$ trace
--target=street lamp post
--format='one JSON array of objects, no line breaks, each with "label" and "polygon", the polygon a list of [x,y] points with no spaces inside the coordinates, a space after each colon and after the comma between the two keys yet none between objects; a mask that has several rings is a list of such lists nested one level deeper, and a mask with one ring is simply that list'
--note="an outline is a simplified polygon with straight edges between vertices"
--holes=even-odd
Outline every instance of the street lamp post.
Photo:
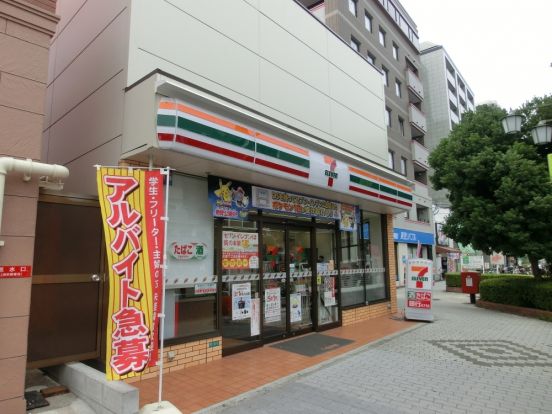
[{"label": "street lamp post", "polygon": [[[538,125],[531,130],[531,137],[534,144],[539,145],[547,145],[552,143],[552,120],[543,120],[538,123]],[[510,114],[502,119],[502,125],[503,129],[506,134],[517,133],[521,133],[521,128],[525,120],[524,116],[517,114]],[[548,153],[547,156],[550,179],[552,182],[552,153]]]}]

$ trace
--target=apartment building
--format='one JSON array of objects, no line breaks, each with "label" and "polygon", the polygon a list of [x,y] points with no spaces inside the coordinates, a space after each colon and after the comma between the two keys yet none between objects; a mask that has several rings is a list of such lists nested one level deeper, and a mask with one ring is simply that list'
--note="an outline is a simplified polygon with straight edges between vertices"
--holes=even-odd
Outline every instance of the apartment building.
[{"label": "apartment building", "polygon": [[385,106],[380,109],[384,112],[389,148],[386,166],[414,183],[413,201],[411,209],[405,213],[394,217],[394,235],[398,270],[397,282],[401,286],[404,282],[405,266],[406,260],[420,253],[425,258],[433,258],[435,241],[431,199],[429,193],[428,156],[429,152],[426,143],[428,128],[425,112],[425,92],[420,73],[421,69],[418,34],[416,25],[398,0],[301,0],[300,2],[370,64],[380,71],[383,80],[382,84],[385,96]]},{"label": "apartment building", "polygon": [[[436,148],[440,141],[449,135],[454,126],[460,122],[464,113],[475,109],[473,92],[457,67],[444,47],[430,42],[423,42],[420,47],[420,59],[422,68],[425,97],[425,109],[428,129],[425,138],[427,147],[431,151]],[[430,193],[434,206],[433,211],[438,235],[436,248],[437,260],[437,268],[443,272],[459,270],[460,251],[456,248],[453,240],[446,238],[440,229],[448,213],[449,203],[446,190],[437,191],[430,187]]]}]

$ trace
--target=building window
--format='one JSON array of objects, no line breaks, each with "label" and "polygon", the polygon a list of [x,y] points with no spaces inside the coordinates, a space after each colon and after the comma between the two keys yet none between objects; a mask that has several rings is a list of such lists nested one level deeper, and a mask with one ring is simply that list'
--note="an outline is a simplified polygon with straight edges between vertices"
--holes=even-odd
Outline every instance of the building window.
[{"label": "building window", "polygon": [[400,98],[402,97],[401,84],[401,82],[397,80],[396,80],[395,84],[395,88],[396,96]]},{"label": "building window", "polygon": [[383,248],[384,232],[382,231],[384,227],[381,215],[372,213],[362,210],[361,215],[361,224],[357,232],[340,232],[341,242],[341,257],[340,270],[359,269],[370,268],[370,273],[341,274],[341,298],[343,307],[358,305],[364,305],[371,302],[388,298],[386,279],[386,270],[384,265]]},{"label": "building window", "polygon": [[353,37],[351,37],[350,46],[357,52],[359,52],[360,48],[360,42]]},{"label": "building window", "polygon": [[400,164],[400,171],[405,177],[407,174],[407,160],[403,157],[401,157]]},{"label": "building window", "polygon": [[400,131],[402,136],[405,136],[405,132],[404,121],[405,120],[400,117],[398,117],[398,122]]},{"label": "building window", "polygon": [[390,150],[388,152],[388,167],[393,170],[394,168],[394,152]]},{"label": "building window", "polygon": [[357,0],[348,0],[348,7],[350,12],[355,16],[357,16]]},{"label": "building window", "polygon": [[364,18],[365,27],[367,31],[372,32],[372,17],[367,13],[365,13],[365,20]]},{"label": "building window", "polygon": [[[176,260],[168,253],[169,266],[167,270],[167,278],[173,280],[183,275],[201,275],[214,274],[214,254],[212,246],[214,245],[214,222],[208,200],[207,183],[204,179],[194,178],[172,173],[172,188],[170,194],[168,210],[171,219],[171,225],[167,227],[167,234],[168,240],[176,241],[185,240],[188,234],[200,235],[197,240],[208,246],[204,260]],[[188,283],[184,283],[175,288],[167,286],[166,293],[165,337],[174,339],[209,333],[217,330],[217,295],[212,293],[196,295],[193,280]],[[170,246],[165,247],[169,250]]]},{"label": "building window", "polygon": [[391,119],[391,111],[390,109],[386,107],[385,112],[385,122],[388,127],[390,127],[392,126]]},{"label": "building window", "polygon": [[386,45],[386,33],[380,26],[379,31],[379,42],[384,48]]},{"label": "building window", "polygon": [[389,86],[389,73],[388,69],[383,66],[382,67],[382,73],[383,81],[385,86]]},{"label": "building window", "polygon": [[374,55],[368,52],[367,55],[367,61],[373,65],[375,65],[376,59]]},{"label": "building window", "polygon": [[399,59],[399,48],[394,42],[393,45],[393,55],[394,59],[398,61]]}]

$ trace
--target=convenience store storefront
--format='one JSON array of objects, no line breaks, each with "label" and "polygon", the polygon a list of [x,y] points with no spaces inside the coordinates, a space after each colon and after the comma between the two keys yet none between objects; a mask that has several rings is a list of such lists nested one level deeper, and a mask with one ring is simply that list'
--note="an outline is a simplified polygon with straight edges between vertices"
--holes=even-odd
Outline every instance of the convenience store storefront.
[{"label": "convenience store storefront", "polygon": [[[410,208],[412,197],[408,183],[392,178],[387,170],[355,166],[308,147],[234,120],[229,117],[181,100],[160,98],[158,102],[157,123],[159,150],[155,154],[156,165],[178,165],[169,189],[168,264],[167,273],[165,335],[168,345],[183,344],[207,338],[209,344],[220,344],[224,356],[272,341],[307,332],[318,331],[391,312],[394,295],[389,257],[393,252],[391,214]],[[357,312],[370,307],[375,312]]]}]

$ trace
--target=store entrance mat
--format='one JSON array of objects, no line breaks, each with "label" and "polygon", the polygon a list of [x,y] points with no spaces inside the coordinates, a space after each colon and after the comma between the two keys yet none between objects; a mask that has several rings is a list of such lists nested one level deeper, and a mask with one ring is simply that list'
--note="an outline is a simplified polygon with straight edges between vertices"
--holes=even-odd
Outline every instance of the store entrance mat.
[{"label": "store entrance mat", "polygon": [[271,347],[299,354],[304,356],[313,357],[336,349],[354,342],[355,341],[321,334],[316,333],[277,343],[270,346]]}]

